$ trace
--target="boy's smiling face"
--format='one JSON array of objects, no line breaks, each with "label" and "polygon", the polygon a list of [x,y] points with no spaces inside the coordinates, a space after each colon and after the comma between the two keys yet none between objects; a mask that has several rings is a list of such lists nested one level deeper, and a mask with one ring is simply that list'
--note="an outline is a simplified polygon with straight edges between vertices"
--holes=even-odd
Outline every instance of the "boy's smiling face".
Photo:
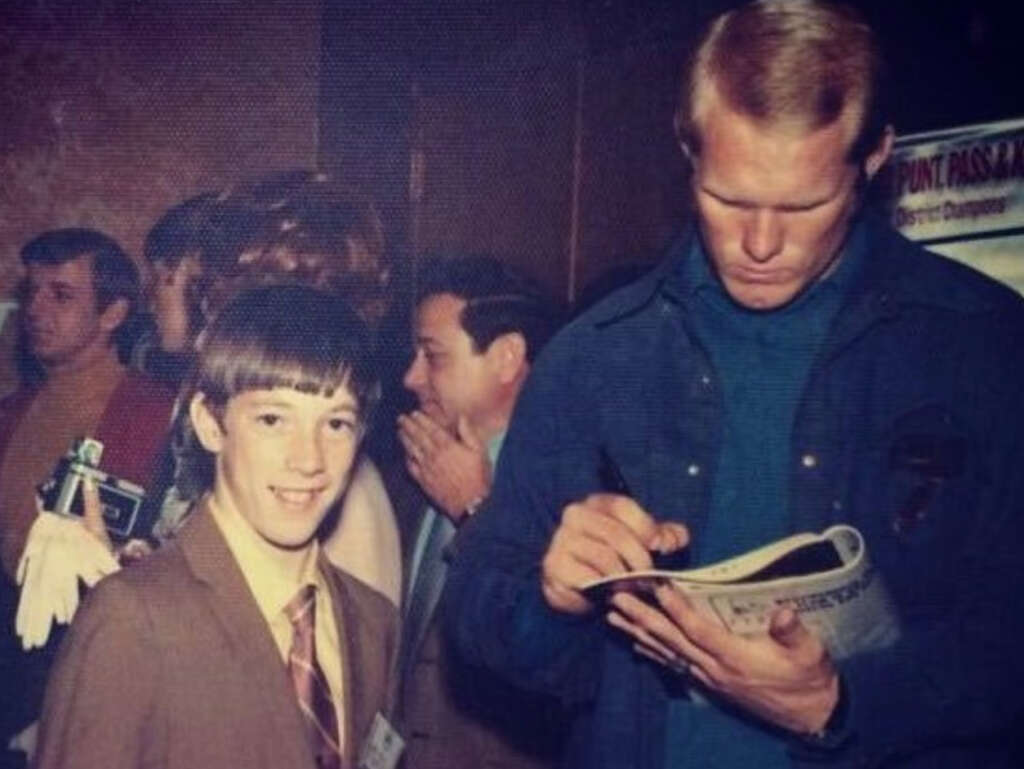
[{"label": "boy's smiling face", "polygon": [[191,414],[196,431],[205,448],[216,455],[216,477],[212,494],[218,507],[244,519],[261,539],[278,550],[294,551],[307,547],[331,506],[345,490],[358,447],[361,429],[358,405],[347,386],[339,386],[331,396],[304,393],[287,387],[246,391],[231,397],[217,420],[199,393],[192,401]]}]

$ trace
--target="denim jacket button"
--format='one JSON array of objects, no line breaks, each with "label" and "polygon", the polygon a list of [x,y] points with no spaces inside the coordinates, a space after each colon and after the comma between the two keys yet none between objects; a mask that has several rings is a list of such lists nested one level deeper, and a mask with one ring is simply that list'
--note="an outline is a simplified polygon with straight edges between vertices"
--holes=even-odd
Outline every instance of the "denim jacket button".
[{"label": "denim jacket button", "polygon": [[690,464],[687,468],[686,472],[689,476],[694,477],[698,476],[700,473],[700,466],[696,464]]},{"label": "denim jacket button", "polygon": [[808,469],[812,469],[816,467],[818,463],[818,459],[816,455],[811,453],[805,453],[801,458],[801,463],[803,467]]}]

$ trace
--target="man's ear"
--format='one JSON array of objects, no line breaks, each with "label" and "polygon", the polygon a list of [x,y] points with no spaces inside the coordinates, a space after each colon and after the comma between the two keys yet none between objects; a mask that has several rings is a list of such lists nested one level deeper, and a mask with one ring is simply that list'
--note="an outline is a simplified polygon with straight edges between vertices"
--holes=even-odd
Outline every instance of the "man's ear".
[{"label": "man's ear", "polygon": [[199,392],[192,397],[189,406],[189,415],[193,429],[200,443],[207,451],[216,454],[222,450],[224,441],[223,430],[218,419],[210,408],[203,393]]},{"label": "man's ear", "polygon": [[880,140],[873,151],[868,155],[864,162],[864,172],[867,180],[870,181],[878,172],[883,166],[891,154],[895,135],[894,129],[891,124],[887,124],[883,130]]},{"label": "man's ear", "polygon": [[129,305],[125,298],[119,297],[109,303],[107,307],[100,313],[99,320],[100,328],[108,334],[113,333],[124,321],[128,315]]},{"label": "man's ear", "polygon": [[495,367],[501,381],[505,383],[513,382],[522,375],[524,369],[527,365],[527,350],[525,338],[518,332],[510,332],[497,337],[488,348],[487,355]]}]

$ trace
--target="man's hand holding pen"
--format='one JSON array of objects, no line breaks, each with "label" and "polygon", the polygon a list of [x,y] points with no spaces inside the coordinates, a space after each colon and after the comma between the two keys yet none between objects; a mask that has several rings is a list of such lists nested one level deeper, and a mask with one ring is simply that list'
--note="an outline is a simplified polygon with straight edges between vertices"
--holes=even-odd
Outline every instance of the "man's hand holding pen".
[{"label": "man's hand holding pen", "polygon": [[[800,734],[816,734],[824,728],[839,699],[839,676],[822,642],[806,629],[792,609],[781,610],[773,617],[767,636],[749,639],[732,635],[713,618],[699,611],[681,592],[668,583],[656,587],[653,605],[626,591],[615,594],[606,618],[611,625],[632,637],[636,651],[675,671],[686,673],[707,687],[767,721]],[[599,475],[605,487],[617,493],[599,493],[567,506],[542,561],[542,590],[548,604],[557,611],[581,615],[594,608],[579,588],[599,578],[624,572],[654,568],[655,557],[679,552],[690,543],[690,533],[682,523],[657,521],[631,498],[625,479],[606,451],[600,454]]]},{"label": "man's hand holding pen", "polygon": [[597,493],[566,507],[542,563],[542,588],[546,600],[555,610],[581,615],[594,607],[582,594],[579,587],[599,578],[629,571],[653,568],[655,555],[666,555],[680,551],[689,543],[689,532],[682,524],[671,522],[658,522],[634,501],[627,480],[605,446],[598,450],[597,475],[605,493]]},{"label": "man's hand holding pen", "polygon": [[689,532],[681,523],[656,521],[633,500],[620,494],[598,493],[566,507],[542,562],[542,589],[548,604],[556,610],[574,614],[582,614],[594,608],[579,590],[582,585],[602,577],[633,570],[651,569],[653,565],[652,554],[668,554],[684,548],[689,542]]}]

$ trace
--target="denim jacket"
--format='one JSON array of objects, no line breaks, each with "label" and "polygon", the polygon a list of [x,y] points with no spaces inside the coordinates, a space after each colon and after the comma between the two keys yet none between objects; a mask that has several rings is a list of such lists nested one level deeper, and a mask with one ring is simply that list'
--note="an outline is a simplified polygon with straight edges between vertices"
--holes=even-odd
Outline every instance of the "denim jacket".
[{"label": "denim jacket", "polygon": [[[1024,510],[1024,303],[1015,293],[961,265],[923,250],[868,215],[865,261],[810,371],[792,433],[790,489],[791,532],[818,531],[838,521],[858,526],[899,610],[904,632],[898,644],[839,664],[849,701],[840,738],[821,743],[792,738],[789,747],[795,765],[989,767],[1017,765],[1008,736],[1022,716],[1024,657],[1017,649],[1024,621],[1016,603],[1024,587]],[[447,630],[461,653],[522,686],[556,695],[576,714],[566,765],[590,769],[658,769],[664,761],[667,693],[678,681],[640,656],[597,612],[579,618],[548,608],[540,591],[540,563],[565,505],[600,489],[597,460],[602,449],[612,455],[639,504],[658,518],[684,522],[699,543],[719,449],[723,417],[715,370],[692,332],[689,315],[692,299],[682,266],[693,233],[680,238],[657,269],[572,322],[543,352],[517,405],[490,500],[461,533],[445,599]]]}]

